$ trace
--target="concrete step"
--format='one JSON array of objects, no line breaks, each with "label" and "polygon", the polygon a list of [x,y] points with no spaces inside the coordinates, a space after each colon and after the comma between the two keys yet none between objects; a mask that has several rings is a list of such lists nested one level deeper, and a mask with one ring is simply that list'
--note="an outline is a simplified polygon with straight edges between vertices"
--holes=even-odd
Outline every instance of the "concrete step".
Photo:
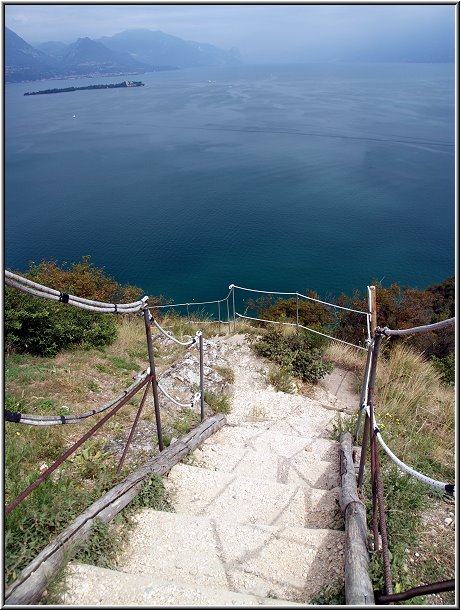
[{"label": "concrete step", "polygon": [[172,496],[174,507],[177,512],[196,515],[205,515],[219,520],[231,520],[238,523],[249,524],[276,525],[310,528],[329,528],[336,529],[342,525],[342,521],[338,504],[338,488],[331,490],[314,489],[308,485],[285,484],[265,479],[259,480],[253,477],[196,467],[180,463],[173,467],[168,476],[164,480],[165,486]]},{"label": "concrete step", "polygon": [[206,587],[182,583],[178,581],[170,581],[155,577],[136,574],[130,574],[89,565],[79,564],[70,564],[67,569],[68,578],[67,583],[68,589],[63,595],[62,602],[58,605],[87,606],[124,606],[128,607],[143,606],[153,607],[176,606],[196,606],[203,607],[265,605],[298,605],[291,601],[263,598],[249,594],[243,594],[216,587]]},{"label": "concrete step", "polygon": [[299,434],[299,430],[293,429],[292,433],[280,432],[273,426],[257,429],[251,426],[241,425],[226,425],[204,442],[203,446],[210,445],[232,447],[239,450],[243,447],[250,447],[255,450],[266,449],[279,455],[290,455],[304,449],[321,460],[328,461],[335,461],[338,451],[338,445],[337,441],[315,436]]},{"label": "concrete step", "polygon": [[148,575],[198,586],[222,587],[241,593],[300,602],[309,600],[327,584],[334,582],[343,582],[343,554],[344,532],[335,530],[297,528],[281,526],[244,525],[203,517],[145,509],[135,516],[136,526],[131,535],[129,544],[119,561],[119,567],[123,572]]},{"label": "concrete step", "polygon": [[[283,435],[270,430],[266,431],[256,431],[240,427],[225,427],[194,452],[191,458],[192,465],[234,474],[269,479],[281,483],[304,484],[323,489],[332,489],[340,485],[338,444],[322,439],[322,443],[310,437]],[[322,460],[318,455],[325,454],[329,460]]]}]

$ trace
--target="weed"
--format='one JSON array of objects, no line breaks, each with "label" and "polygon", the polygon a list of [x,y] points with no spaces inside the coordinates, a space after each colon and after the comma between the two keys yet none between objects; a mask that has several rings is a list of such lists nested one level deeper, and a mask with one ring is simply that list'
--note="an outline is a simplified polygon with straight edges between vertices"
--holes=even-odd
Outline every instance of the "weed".
[{"label": "weed", "polygon": [[278,391],[288,393],[294,393],[295,389],[294,383],[288,370],[284,367],[270,367],[266,377],[268,382]]},{"label": "weed", "polygon": [[264,407],[260,407],[259,405],[252,405],[250,409],[248,414],[250,418],[259,419],[264,419],[267,417],[267,413]]},{"label": "weed", "polygon": [[309,604],[316,605],[325,605],[329,606],[338,605],[345,605],[345,592],[344,585],[341,583],[330,584],[326,585],[312,598],[308,602]]},{"label": "weed", "polygon": [[198,424],[200,419],[198,414],[194,412],[191,408],[186,407],[181,409],[181,410],[171,424],[172,427],[181,435],[188,433],[192,428]]},{"label": "weed", "polygon": [[217,366],[216,365],[215,369],[219,374],[228,384],[232,385],[235,381],[235,377],[233,369],[229,367]]},{"label": "weed", "polygon": [[139,367],[137,363],[133,361],[128,361],[123,358],[116,356],[107,355],[107,357],[114,367],[118,369],[132,371],[136,371]]},{"label": "weed", "polygon": [[223,393],[217,394],[212,392],[206,391],[204,393],[204,400],[210,407],[214,413],[218,413],[229,414],[231,411],[231,400],[228,395]]},{"label": "weed", "polygon": [[343,415],[342,413],[338,412],[332,422],[332,430],[330,433],[330,438],[333,440],[339,441],[342,434],[347,431],[351,433],[352,437],[354,436],[356,430],[357,422],[357,415]]},{"label": "weed", "polygon": [[90,380],[87,385],[87,386],[89,390],[94,392],[99,393],[101,390],[100,386],[94,381],[92,380]]}]

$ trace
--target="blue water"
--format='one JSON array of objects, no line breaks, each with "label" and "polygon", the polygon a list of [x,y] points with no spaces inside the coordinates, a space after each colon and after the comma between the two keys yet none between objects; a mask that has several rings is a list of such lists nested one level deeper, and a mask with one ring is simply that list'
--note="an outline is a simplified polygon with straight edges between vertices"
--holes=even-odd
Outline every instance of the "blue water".
[{"label": "blue water", "polygon": [[[281,291],[314,289],[323,297],[365,288],[373,280],[422,288],[454,275],[454,64],[331,64],[200,69],[142,75],[143,88],[87,91],[26,97],[23,92],[70,85],[68,81],[45,81],[5,86],[5,265],[22,272],[31,260],[75,261],[90,253],[93,262],[121,282],[141,286],[147,295],[163,294],[177,301],[224,298],[229,284]],[[75,86],[122,81],[124,77],[71,80]]]}]

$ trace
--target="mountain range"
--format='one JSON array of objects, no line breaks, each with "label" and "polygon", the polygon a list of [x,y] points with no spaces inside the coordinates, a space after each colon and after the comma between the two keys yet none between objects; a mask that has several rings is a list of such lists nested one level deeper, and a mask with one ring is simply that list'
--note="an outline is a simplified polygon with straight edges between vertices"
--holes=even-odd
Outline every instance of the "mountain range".
[{"label": "mountain range", "polygon": [[18,82],[61,77],[129,74],[138,74],[144,72],[204,66],[232,65],[242,62],[237,48],[226,51],[209,44],[187,41],[160,31],[144,30],[128,30],[110,37],[105,37],[95,40],[88,38],[80,38],[75,42],[68,45],[61,42],[51,41],[32,46],[10,29],[5,27],[5,82]]}]

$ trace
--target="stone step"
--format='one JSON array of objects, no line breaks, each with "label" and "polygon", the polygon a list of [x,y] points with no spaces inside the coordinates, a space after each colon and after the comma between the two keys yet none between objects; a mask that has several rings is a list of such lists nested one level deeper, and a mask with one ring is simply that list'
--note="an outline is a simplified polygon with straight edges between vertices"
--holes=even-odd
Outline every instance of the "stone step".
[{"label": "stone step", "polygon": [[306,602],[319,593],[326,584],[343,582],[343,554],[344,532],[335,530],[297,528],[281,526],[245,525],[198,516],[145,509],[135,516],[136,526],[133,530],[129,543],[119,561],[119,570],[133,574],[152,575],[156,577],[201,586],[222,587],[241,593],[300,602]]},{"label": "stone step", "polygon": [[315,436],[299,434],[298,430],[293,429],[292,433],[280,432],[273,426],[257,429],[251,426],[241,425],[226,425],[204,442],[202,446],[211,445],[232,447],[238,450],[248,446],[256,450],[261,449],[266,449],[279,455],[287,456],[304,449],[321,460],[334,462],[338,454],[338,445],[337,441]]},{"label": "stone step", "polygon": [[336,528],[343,526],[338,503],[338,488],[331,490],[316,489],[307,485],[285,484],[274,481],[201,468],[179,463],[171,469],[170,473],[164,480],[165,486],[172,496],[174,507],[177,512],[196,515],[204,515],[220,520],[226,520],[246,524],[278,525],[309,528]]},{"label": "stone step", "polygon": [[[242,427],[224,427],[191,455],[191,464],[213,470],[221,470],[229,473],[273,480],[281,483],[306,484],[317,488],[332,489],[340,485],[338,444],[331,441],[315,439],[308,437],[278,434],[273,431],[256,431]],[[318,456],[326,454],[329,460],[323,460]]]},{"label": "stone step", "polygon": [[63,594],[63,598],[59,605],[86,606],[124,606],[128,607],[143,606],[154,607],[177,606],[196,606],[203,607],[265,605],[298,605],[291,601],[264,598],[249,594],[243,594],[216,587],[206,587],[137,574],[130,574],[104,568],[82,564],[70,564],[67,569],[67,589]]}]

